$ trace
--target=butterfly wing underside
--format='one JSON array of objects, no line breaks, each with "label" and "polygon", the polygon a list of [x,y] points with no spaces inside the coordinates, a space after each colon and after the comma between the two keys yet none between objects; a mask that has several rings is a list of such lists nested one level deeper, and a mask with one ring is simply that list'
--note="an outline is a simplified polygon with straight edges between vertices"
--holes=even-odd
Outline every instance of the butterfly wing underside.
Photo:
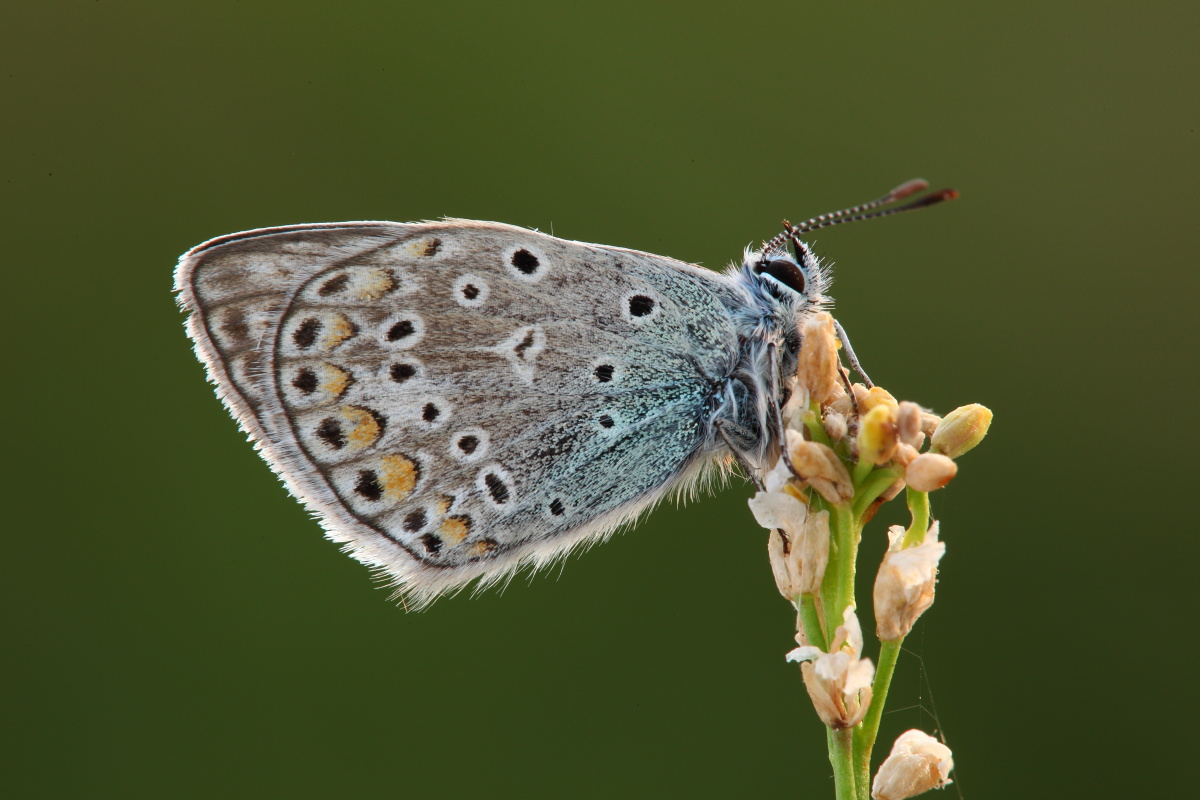
[{"label": "butterfly wing underside", "polygon": [[222,400],[284,483],[359,560],[382,571],[418,603],[477,578],[496,580],[525,563],[543,564],[581,544],[605,536],[701,469],[711,456],[705,406],[738,349],[727,308],[739,301],[728,279],[681,262],[637,252],[571,242],[503,224],[452,221],[415,224],[363,222],[266,229],[217,238],[184,254],[175,277],[180,303],[189,312],[188,331]]}]

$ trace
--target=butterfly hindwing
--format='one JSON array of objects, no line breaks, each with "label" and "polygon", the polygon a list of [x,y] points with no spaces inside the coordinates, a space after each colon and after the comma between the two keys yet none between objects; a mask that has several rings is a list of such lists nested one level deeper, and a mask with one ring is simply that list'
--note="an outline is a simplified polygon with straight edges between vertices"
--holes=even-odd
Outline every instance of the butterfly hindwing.
[{"label": "butterfly hindwing", "polygon": [[343,223],[250,231],[206,242],[182,257],[176,283],[197,351],[226,404],[291,491],[319,516],[329,535],[421,600],[481,576],[490,581],[525,563],[540,563],[625,522],[707,461],[711,440],[705,417],[713,393],[739,350],[729,311],[740,299],[725,277],[662,257],[572,242],[501,224],[450,221],[424,224]]}]

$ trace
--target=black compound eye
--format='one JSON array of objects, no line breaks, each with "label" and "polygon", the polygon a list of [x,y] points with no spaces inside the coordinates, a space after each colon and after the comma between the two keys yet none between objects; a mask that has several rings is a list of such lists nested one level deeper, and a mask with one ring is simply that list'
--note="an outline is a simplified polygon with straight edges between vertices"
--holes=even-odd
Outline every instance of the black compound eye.
[{"label": "black compound eye", "polygon": [[805,294],[806,282],[804,272],[793,262],[784,258],[758,263],[755,268],[757,273],[769,275],[799,294]]}]

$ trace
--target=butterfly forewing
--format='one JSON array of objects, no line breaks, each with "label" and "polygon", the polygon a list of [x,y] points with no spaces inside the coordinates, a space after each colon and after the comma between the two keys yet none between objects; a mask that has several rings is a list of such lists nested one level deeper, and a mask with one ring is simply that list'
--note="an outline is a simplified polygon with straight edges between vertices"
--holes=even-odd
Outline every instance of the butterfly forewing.
[{"label": "butterfly forewing", "polygon": [[421,599],[481,576],[492,579],[526,562],[540,562],[612,529],[655,500],[703,460],[708,402],[737,355],[738,341],[728,310],[741,302],[729,280],[689,265],[637,252],[569,242],[511,226],[453,221],[426,224],[350,223],[261,230],[215,239],[184,255],[176,276],[181,302],[191,313],[188,330],[223,399],[291,490],[319,515],[329,535]]}]

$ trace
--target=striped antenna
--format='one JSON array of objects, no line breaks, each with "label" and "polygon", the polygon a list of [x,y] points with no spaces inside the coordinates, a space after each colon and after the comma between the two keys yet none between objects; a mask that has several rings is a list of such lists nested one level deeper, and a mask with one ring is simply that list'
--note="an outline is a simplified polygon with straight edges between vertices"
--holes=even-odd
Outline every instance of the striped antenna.
[{"label": "striped antenna", "polygon": [[957,198],[958,192],[952,189],[945,189],[923,196],[903,205],[880,209],[928,188],[928,183],[921,179],[913,179],[902,184],[883,196],[867,203],[811,218],[795,227],[784,220],[785,231],[765,242],[762,249],[764,253],[777,249],[789,240],[796,242],[798,236],[816,230],[850,222],[883,217],[932,205]]}]

